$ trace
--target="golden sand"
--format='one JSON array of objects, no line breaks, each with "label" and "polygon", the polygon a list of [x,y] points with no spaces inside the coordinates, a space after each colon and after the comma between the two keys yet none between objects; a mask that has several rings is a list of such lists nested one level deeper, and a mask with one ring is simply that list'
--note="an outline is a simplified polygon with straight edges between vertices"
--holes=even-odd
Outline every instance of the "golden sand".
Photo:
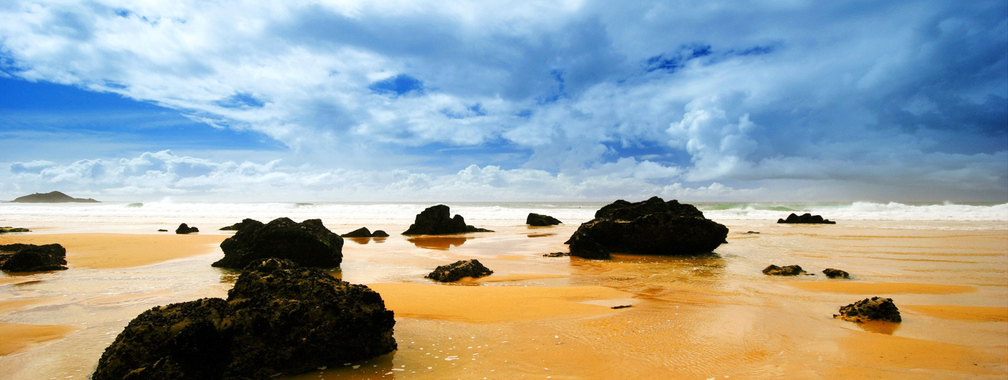
[{"label": "golden sand", "polygon": [[37,325],[0,322],[0,356],[8,355],[45,342],[56,340],[63,337],[76,329],[72,326],[50,325]]},{"label": "golden sand", "polygon": [[968,286],[933,284],[909,283],[874,283],[843,281],[796,282],[789,283],[789,285],[805,291],[814,292],[823,292],[849,294],[870,295],[909,294],[929,294],[940,295],[966,293],[976,291],[975,287]]},{"label": "golden sand", "polygon": [[899,308],[905,310],[937,318],[966,321],[985,322],[1008,322],[1008,307],[973,306],[951,305],[904,305]]},{"label": "golden sand", "polygon": [[67,266],[71,268],[106,269],[132,267],[152,264],[163,261],[200,255],[210,252],[225,239],[228,235],[207,235],[191,234],[187,235],[169,234],[102,234],[23,234],[8,236],[0,236],[0,244],[22,243],[39,245],[57,243],[63,246],[67,252]]}]

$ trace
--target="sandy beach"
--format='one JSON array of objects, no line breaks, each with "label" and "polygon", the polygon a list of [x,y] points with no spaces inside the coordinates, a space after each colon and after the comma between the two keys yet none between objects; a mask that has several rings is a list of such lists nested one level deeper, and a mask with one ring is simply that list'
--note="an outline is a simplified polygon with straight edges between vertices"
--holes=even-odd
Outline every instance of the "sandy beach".
[{"label": "sandy beach", "polygon": [[[377,226],[393,233],[386,239],[346,239],[342,268],[331,273],[350,282],[367,284],[380,293],[389,308],[396,313],[398,352],[378,358],[292,377],[298,379],[421,378],[688,378],[1003,378],[1008,375],[1008,231],[1001,228],[954,230],[885,227],[868,222],[823,226],[789,226],[757,221],[732,221],[728,241],[709,256],[684,258],[617,255],[610,261],[542,257],[546,253],[560,251],[577,224],[545,228],[506,226],[490,233],[443,237],[406,238],[397,234],[401,225]],[[67,248],[68,271],[0,276],[0,371],[7,379],[88,378],[103,350],[131,319],[149,307],[204,297],[224,297],[238,273],[208,266],[222,255],[217,245],[229,235],[58,233],[0,235],[0,243],[61,243]],[[832,318],[839,307],[870,296],[892,297],[903,314],[903,323],[858,324]],[[490,277],[445,285],[422,279],[434,266],[475,257],[496,272]],[[830,280],[821,274],[786,278],[763,276],[760,269],[770,264],[799,264],[812,274],[832,266],[852,273],[850,280]],[[353,229],[348,225],[327,226],[338,231]]]}]

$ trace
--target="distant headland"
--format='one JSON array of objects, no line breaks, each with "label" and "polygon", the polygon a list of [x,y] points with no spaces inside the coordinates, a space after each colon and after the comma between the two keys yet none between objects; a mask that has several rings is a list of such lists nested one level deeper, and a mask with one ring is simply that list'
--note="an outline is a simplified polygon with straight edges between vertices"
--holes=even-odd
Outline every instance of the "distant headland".
[{"label": "distant headland", "polygon": [[58,191],[53,191],[48,193],[36,193],[19,197],[13,200],[12,202],[25,203],[100,203],[99,201],[89,198],[86,199],[82,198],[74,198]]}]

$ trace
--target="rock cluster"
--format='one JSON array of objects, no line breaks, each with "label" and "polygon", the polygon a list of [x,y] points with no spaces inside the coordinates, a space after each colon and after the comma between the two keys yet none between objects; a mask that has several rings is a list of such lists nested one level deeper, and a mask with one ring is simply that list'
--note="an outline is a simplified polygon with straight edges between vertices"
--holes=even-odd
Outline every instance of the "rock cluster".
[{"label": "rock cluster", "polygon": [[682,204],[675,200],[665,201],[658,197],[653,197],[645,201],[633,203],[619,200],[600,209],[595,215],[594,219],[581,225],[568,241],[571,256],[575,256],[592,259],[608,259],[611,253],[620,253],[654,255],[693,255],[711,252],[725,241],[728,231],[727,227],[705,218],[702,212],[692,205]]},{"label": "rock cluster", "polygon": [[557,225],[562,223],[561,221],[551,216],[534,213],[529,213],[526,220],[526,224],[530,226],[548,226]]},{"label": "rock cluster", "polygon": [[835,318],[840,318],[849,321],[861,323],[861,322],[874,321],[901,322],[901,317],[898,309],[891,298],[871,297],[840,308],[839,313],[834,315]]},{"label": "rock cluster", "polygon": [[785,219],[778,219],[777,223],[796,224],[836,224],[836,222],[825,219],[819,215],[811,215],[810,213],[806,213],[800,216],[792,213]]},{"label": "rock cluster", "polygon": [[807,273],[798,265],[790,265],[782,267],[775,265],[770,265],[762,271],[765,275],[794,276]]},{"label": "rock cluster", "polygon": [[311,219],[297,223],[288,218],[278,218],[266,224],[250,219],[232,236],[222,242],[220,246],[225,256],[220,260],[212,264],[213,266],[240,269],[253,262],[272,257],[290,260],[304,266],[331,268],[339,266],[342,260],[343,239],[326,228],[319,219]]},{"label": "rock cluster", "polygon": [[364,285],[349,284],[333,277],[321,269],[301,267],[288,260],[267,259],[251,265],[239,276],[227,299],[209,298],[152,308],[136,317],[104,352],[93,375],[93,380],[120,379],[265,379],[279,374],[288,375],[370,358],[391,352],[397,348],[393,335],[394,313],[386,309],[381,296]]},{"label": "rock cluster", "polygon": [[457,214],[453,217],[450,217],[450,210],[448,206],[444,205],[435,205],[428,208],[416,215],[415,221],[402,235],[436,235],[455,234],[475,232],[492,232],[490,230],[479,228],[466,224],[463,217]]},{"label": "rock cluster", "polygon": [[0,270],[11,272],[33,272],[59,270],[66,270],[67,261],[65,260],[66,252],[65,248],[58,244],[37,245],[27,244],[12,244],[8,245],[0,245]]},{"label": "rock cluster", "polygon": [[461,260],[448,265],[439,266],[429,274],[425,278],[440,282],[454,282],[466,277],[478,278],[490,275],[494,272],[475,259],[469,260]]},{"label": "rock cluster", "polygon": [[181,223],[176,230],[175,229],[176,234],[187,234],[199,232],[198,228],[194,226],[190,227],[185,223]]},{"label": "rock cluster", "polygon": [[376,230],[372,233],[367,227],[362,227],[358,229],[341,235],[341,237],[359,238],[378,237],[387,237],[389,236],[385,231],[381,230]]}]

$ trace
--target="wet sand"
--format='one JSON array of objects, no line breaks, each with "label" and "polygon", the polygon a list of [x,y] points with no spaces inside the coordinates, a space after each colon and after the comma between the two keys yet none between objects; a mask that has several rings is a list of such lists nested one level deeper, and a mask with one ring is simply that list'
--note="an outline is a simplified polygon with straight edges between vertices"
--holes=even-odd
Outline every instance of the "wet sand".
[{"label": "wet sand", "polygon": [[[384,357],[292,377],[298,379],[439,378],[641,378],[645,379],[770,378],[1005,378],[1008,374],[1008,231],[1003,229],[951,230],[891,227],[868,223],[828,226],[779,226],[771,222],[745,221],[729,223],[729,241],[710,256],[677,258],[617,255],[610,261],[541,257],[546,253],[567,250],[563,244],[577,225],[535,230],[516,225],[491,233],[439,238],[410,239],[398,237],[346,240],[342,269],[332,275],[373,287],[396,314],[395,334],[400,350]],[[87,377],[103,350],[132,317],[152,306],[210,296],[223,297],[237,274],[208,266],[222,254],[210,247],[227,236],[138,235],[129,237],[132,249],[116,248],[119,236],[109,234],[44,236],[67,247],[71,270],[26,276],[0,277],[0,319],[3,336],[28,336],[0,357],[0,373],[11,379]],[[858,324],[833,318],[839,307],[872,295],[893,297],[905,320],[899,324]],[[496,272],[491,277],[450,285],[422,279],[435,266],[475,257]],[[762,268],[770,264],[799,264],[812,273],[832,266],[852,273],[851,280],[831,280],[822,275],[783,278],[761,275]],[[173,247],[139,261],[132,257],[170,243]],[[376,226],[393,233],[404,226]],[[67,280],[79,288],[67,292]],[[335,230],[350,230],[352,226],[329,227]]]},{"label": "wet sand", "polygon": [[22,243],[39,245],[57,243],[63,246],[67,252],[68,267],[99,269],[123,268],[147,265],[168,260],[188,257],[207,253],[207,247],[218,246],[228,235],[203,235],[196,234],[180,235],[172,233],[150,234],[123,234],[94,233],[90,234],[32,234],[0,235],[0,244]]}]

